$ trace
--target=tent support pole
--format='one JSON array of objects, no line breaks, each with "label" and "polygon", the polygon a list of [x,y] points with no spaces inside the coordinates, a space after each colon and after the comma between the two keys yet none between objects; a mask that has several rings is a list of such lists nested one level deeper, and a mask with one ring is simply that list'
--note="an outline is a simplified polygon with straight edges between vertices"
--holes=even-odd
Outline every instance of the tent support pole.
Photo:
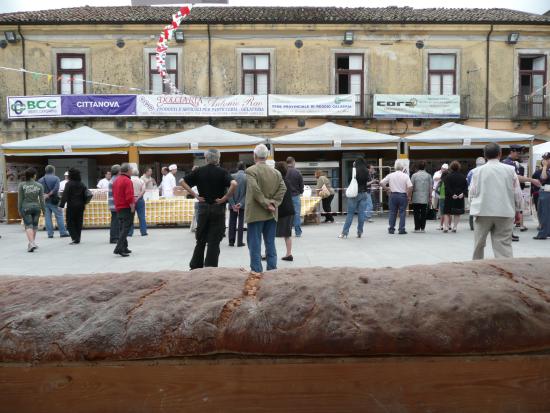
[{"label": "tent support pole", "polygon": [[[22,68],[25,70],[22,72],[23,80],[23,95],[27,97],[27,89],[26,74],[25,69],[26,71],[26,64],[25,39],[21,32],[21,27],[22,26],[18,25],[18,33],[21,39],[22,51]],[[28,119],[26,118],[24,119],[25,131],[25,139],[29,139],[28,126]]]},{"label": "tent support pole", "polygon": [[487,35],[486,46],[486,79],[485,102],[485,129],[488,129],[489,123],[489,88],[490,66],[489,68],[490,62],[490,38],[493,31],[493,25],[491,25],[490,30]]}]

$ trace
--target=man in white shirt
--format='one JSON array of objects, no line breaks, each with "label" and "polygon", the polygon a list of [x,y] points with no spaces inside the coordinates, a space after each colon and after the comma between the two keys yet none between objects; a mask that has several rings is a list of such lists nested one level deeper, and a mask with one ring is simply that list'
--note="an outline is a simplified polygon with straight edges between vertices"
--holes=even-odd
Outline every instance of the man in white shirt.
[{"label": "man in white shirt", "polygon": [[[139,177],[139,172],[137,165],[132,167],[132,174],[131,179],[134,191],[135,207],[135,211],[138,217],[140,228],[141,236],[147,236],[146,212],[146,208],[145,201],[143,197],[145,193],[145,185]],[[132,224],[128,236],[133,236],[134,229],[134,225],[132,221]]]},{"label": "man in white shirt", "polygon": [[67,170],[64,174],[64,180],[62,181],[60,181],[59,190],[59,192],[63,192],[65,187],[65,186],[69,180],[68,177],[69,177],[69,173]]},{"label": "man in white shirt", "polygon": [[175,176],[177,172],[177,165],[173,164],[169,166],[169,173],[164,176],[161,185],[162,195],[166,198],[170,198],[174,196],[173,190],[177,186]]},{"label": "man in white shirt", "polygon": [[391,235],[395,233],[395,227],[397,212],[399,211],[400,220],[399,223],[399,234],[407,234],[405,229],[406,213],[407,206],[411,199],[413,185],[408,174],[403,172],[405,166],[402,160],[397,159],[395,163],[395,167],[396,171],[386,176],[380,183],[380,187],[389,192],[389,206],[390,210],[389,215],[389,226],[388,231]]},{"label": "man in white shirt", "polygon": [[512,232],[515,218],[521,207],[521,191],[518,178],[513,167],[500,162],[501,152],[500,146],[494,142],[485,146],[485,156],[487,163],[474,170],[469,192],[470,202],[470,214],[475,217],[474,234],[475,241],[473,259],[483,259],[487,236],[490,232],[495,258],[508,258],[513,257],[512,242]]},{"label": "man in white shirt", "polygon": [[104,178],[99,181],[97,185],[97,188],[101,190],[108,190],[109,188],[109,183],[111,179],[111,173],[110,171],[106,171],[105,174]]}]

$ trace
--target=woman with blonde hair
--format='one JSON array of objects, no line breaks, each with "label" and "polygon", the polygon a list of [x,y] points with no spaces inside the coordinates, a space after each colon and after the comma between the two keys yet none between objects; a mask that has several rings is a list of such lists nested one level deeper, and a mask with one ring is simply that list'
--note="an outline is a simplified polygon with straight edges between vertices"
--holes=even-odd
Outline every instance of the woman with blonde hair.
[{"label": "woman with blonde hair", "polygon": [[317,194],[322,198],[322,205],[324,212],[322,215],[325,219],[324,223],[334,223],[334,219],[333,215],[331,211],[331,204],[333,200],[335,193],[334,188],[333,188],[329,179],[324,171],[318,170],[314,173],[317,180],[316,187]]}]

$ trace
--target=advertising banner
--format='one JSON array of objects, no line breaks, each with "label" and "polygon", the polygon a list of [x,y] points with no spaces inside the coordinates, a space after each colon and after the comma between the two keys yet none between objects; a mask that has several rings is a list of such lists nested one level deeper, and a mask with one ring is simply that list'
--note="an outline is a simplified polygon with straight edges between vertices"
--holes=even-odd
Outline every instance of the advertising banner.
[{"label": "advertising banner", "polygon": [[136,116],[136,95],[61,95],[62,115],[68,117],[101,117],[124,116]]},{"label": "advertising banner", "polygon": [[359,114],[356,112],[355,95],[306,95],[302,96],[292,95],[269,95],[269,116],[355,116]]},{"label": "advertising banner", "polygon": [[176,116],[180,117],[184,116],[195,117],[226,117],[267,116],[267,95],[240,95],[213,97],[206,97],[186,95],[137,95],[137,116]]},{"label": "advertising banner", "polygon": [[375,94],[373,101],[373,117],[382,119],[387,118],[415,118],[419,119],[426,118],[460,118],[460,95],[383,95]]},{"label": "advertising banner", "polygon": [[25,118],[56,117],[62,115],[61,100],[61,96],[19,96],[13,97],[7,97],[8,118],[12,119]]}]

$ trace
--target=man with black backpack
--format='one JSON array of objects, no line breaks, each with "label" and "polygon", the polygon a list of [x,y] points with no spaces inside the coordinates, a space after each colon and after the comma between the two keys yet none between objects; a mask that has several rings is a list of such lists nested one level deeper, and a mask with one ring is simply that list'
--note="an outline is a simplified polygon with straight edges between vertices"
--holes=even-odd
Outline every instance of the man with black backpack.
[{"label": "man with black backpack", "polygon": [[52,213],[55,215],[57,226],[59,230],[61,238],[69,237],[69,233],[67,232],[64,221],[63,211],[59,206],[60,199],[59,194],[60,179],[55,174],[55,167],[51,165],[47,165],[45,169],[45,174],[38,182],[44,187],[45,211],[45,222],[48,235],[48,238],[54,238],[54,229],[52,219]]}]

